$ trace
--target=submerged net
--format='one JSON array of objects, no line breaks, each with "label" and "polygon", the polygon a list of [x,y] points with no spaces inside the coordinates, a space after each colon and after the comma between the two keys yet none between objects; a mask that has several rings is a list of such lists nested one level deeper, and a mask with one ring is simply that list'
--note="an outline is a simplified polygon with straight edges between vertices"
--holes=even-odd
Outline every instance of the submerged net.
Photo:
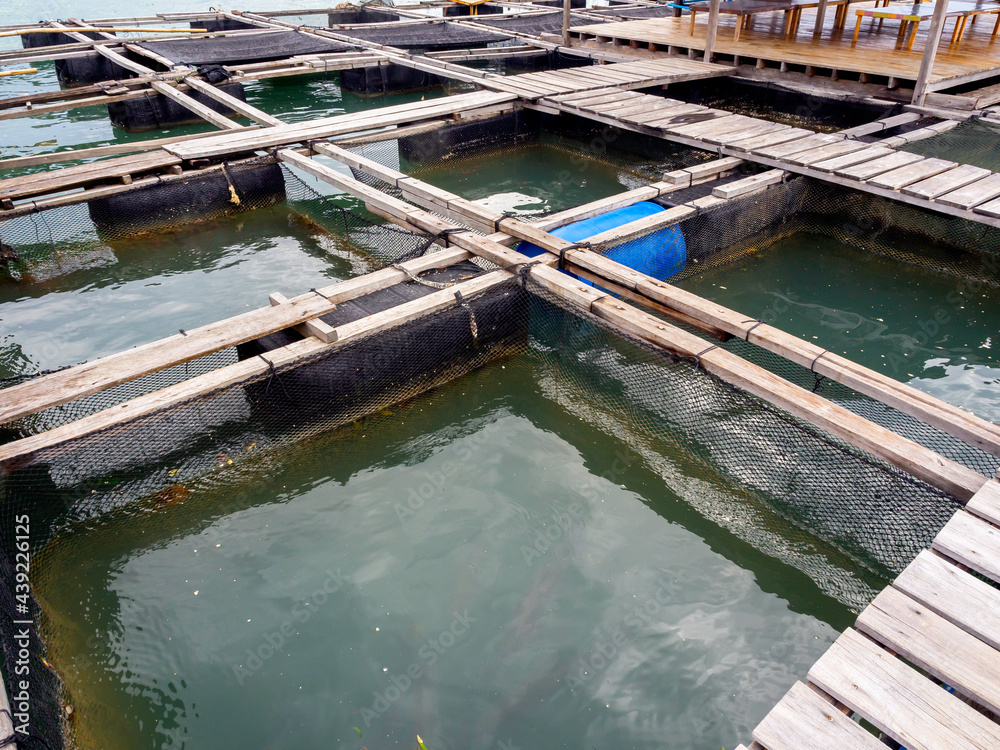
[{"label": "submerged net", "polygon": [[167,183],[144,190],[127,191],[104,200],[53,208],[0,222],[0,242],[4,247],[5,260],[0,272],[20,281],[38,281],[70,273],[80,268],[112,261],[117,253],[168,234],[194,233],[222,218],[266,210],[287,213],[288,221],[304,228],[315,236],[329,253],[372,259],[379,264],[402,257],[422,246],[424,241],[407,232],[377,222],[374,217],[343,208],[325,200],[288,169],[275,163],[271,156],[231,163],[205,176],[171,184],[170,192],[164,192]]},{"label": "submerged net", "polygon": [[[3,427],[6,440],[37,433],[200,374],[243,366],[214,389],[0,467],[4,515],[0,575],[12,582],[18,517],[30,516],[30,548],[37,551],[116,511],[123,521],[141,526],[145,511],[171,512],[196,500],[206,482],[239,494],[240,468],[254,466],[267,472],[272,456],[313,436],[352,425],[482,367],[502,367],[508,375],[522,373],[552,405],[630,446],[639,460],[700,513],[745,542],[806,573],[825,594],[853,608],[862,608],[885,582],[926,546],[959,505],[944,493],[705,372],[697,362],[670,356],[562,302],[522,273],[497,280],[490,288],[455,299],[448,290],[493,269],[482,261],[424,275],[323,318],[333,325],[432,293],[450,295],[446,305],[416,321],[366,333],[328,347],[313,343],[293,359],[276,361],[281,346],[303,346],[294,330],[228,349]],[[971,263],[953,248],[995,242],[982,228],[878,203],[867,195],[857,202],[801,179],[696,217],[681,225],[691,253],[688,274],[734,261],[789,232],[823,226],[847,240],[907,262],[935,263],[965,275]],[[284,201],[345,242],[365,249],[375,269],[430,250],[437,238],[390,228],[344,210],[282,170],[283,189],[262,192],[259,211]],[[75,730],[61,704],[71,701],[55,667],[42,660],[44,645],[33,630],[31,738],[16,738],[27,749],[64,746]],[[650,182],[648,173],[712,157],[701,152],[673,150],[661,160],[638,156],[651,141],[614,132],[590,143],[590,157],[611,160],[638,185]],[[992,471],[991,459],[897,413],[837,387],[826,394],[981,471]],[[8,688],[18,649],[12,624],[20,605],[7,585],[0,603],[0,640]],[[813,374],[736,339],[724,346],[811,388]],[[87,208],[77,208],[48,223],[51,235],[41,250],[81,234]],[[29,598],[27,615],[51,638],[74,626]],[[519,150],[518,128],[485,124],[480,147]],[[404,144],[386,142],[358,150],[385,163],[422,168],[406,159]],[[907,250],[903,231],[937,237],[941,253],[933,258]],[[575,134],[534,132],[533,139],[580,154]],[[40,217],[26,217],[17,236],[31,240]],[[150,748],[164,744],[158,729],[149,729]],[[424,169],[435,166],[425,152]],[[452,170],[460,158],[443,162]]]},{"label": "submerged net", "polygon": [[232,65],[277,60],[299,55],[322,54],[349,51],[356,47],[331,40],[326,40],[294,30],[256,32],[209,38],[174,39],[139,43],[138,46],[171,60],[175,64],[195,66],[210,64]]}]

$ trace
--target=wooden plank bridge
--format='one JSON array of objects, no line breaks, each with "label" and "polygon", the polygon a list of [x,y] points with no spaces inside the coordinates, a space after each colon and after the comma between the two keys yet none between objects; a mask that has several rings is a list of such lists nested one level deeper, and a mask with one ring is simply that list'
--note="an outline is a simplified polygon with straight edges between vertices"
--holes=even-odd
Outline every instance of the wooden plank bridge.
[{"label": "wooden plank bridge", "polygon": [[798,681],[753,731],[751,750],[877,750],[886,746],[850,716],[861,718],[902,746],[921,750],[988,749],[1000,747],[1000,545],[1000,482],[995,478],[986,483],[938,534],[930,550],[924,551],[859,615],[854,628],[846,630],[809,671],[806,684]]}]

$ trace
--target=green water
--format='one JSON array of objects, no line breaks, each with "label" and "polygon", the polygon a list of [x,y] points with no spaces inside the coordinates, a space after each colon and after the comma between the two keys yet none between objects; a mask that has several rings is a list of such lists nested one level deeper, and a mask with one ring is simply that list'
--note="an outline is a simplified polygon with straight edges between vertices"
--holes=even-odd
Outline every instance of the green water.
[{"label": "green water", "polygon": [[538,394],[546,373],[522,362],[496,365],[386,414],[298,447],[210,487],[175,488],[158,502],[95,521],[56,541],[38,558],[35,585],[50,617],[53,662],[66,674],[81,745],[105,748],[360,748],[414,747],[419,733],[429,748],[654,748],[732,748],[824,650],[852,615],[799,571],[776,561],[692,510],[636,453]]},{"label": "green water", "polygon": [[[495,365],[375,418],[223,472],[65,531],[36,555],[33,584],[44,609],[48,658],[64,676],[78,745],[84,748],[412,748],[419,733],[429,748],[733,748],[854,617],[847,605],[883,584],[834,555],[827,545],[750,506],[740,488],[704,476],[675,445],[640,450],[641,440],[559,400],[567,386],[529,358]],[[370,261],[279,206],[176,234],[61,252],[41,266],[34,280],[0,282],[0,375],[57,367],[107,354],[263,305],[269,292],[295,293],[367,270]],[[882,261],[817,238],[799,235],[748,261],[690,280],[685,285],[755,317],[782,306],[778,324],[878,368],[891,351],[905,357],[905,374],[888,373],[989,416],[998,371],[991,353],[999,318],[988,298],[961,292],[962,305],[924,345],[916,335],[921,321],[932,320],[958,282]],[[423,179],[496,208],[528,214],[558,210],[634,187],[639,177],[623,160],[593,160],[547,142],[418,172]],[[3,157],[192,132],[191,128],[127,136],[111,130],[105,110],[95,108],[7,122],[0,130]],[[290,120],[393,104],[437,92],[362,100],[341,94],[334,74],[248,86],[250,102]],[[34,76],[0,80],[0,98],[54,86],[51,65]],[[121,8],[90,0],[72,5],[78,16],[145,13],[162,7],[144,1]],[[8,14],[9,22],[68,14],[35,2]],[[839,567],[851,594],[835,598],[819,572]]]},{"label": "green water", "polygon": [[683,283],[684,288],[758,319],[763,318],[791,333],[995,422],[1000,420],[1000,401],[995,397],[1000,380],[1000,309],[995,288],[878,257],[819,235],[801,233],[775,243],[766,250],[728,265],[696,275]]}]

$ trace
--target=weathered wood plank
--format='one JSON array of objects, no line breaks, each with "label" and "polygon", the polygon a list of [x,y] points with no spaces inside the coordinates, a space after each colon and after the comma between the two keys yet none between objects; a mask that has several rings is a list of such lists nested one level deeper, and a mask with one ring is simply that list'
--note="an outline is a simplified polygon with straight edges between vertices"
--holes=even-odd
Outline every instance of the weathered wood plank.
[{"label": "weathered wood plank", "polygon": [[882,174],[868,180],[869,184],[894,190],[899,190],[906,186],[952,169],[956,166],[955,162],[941,159],[929,158]]},{"label": "weathered wood plank", "polygon": [[894,149],[878,146],[869,146],[861,150],[848,153],[835,158],[810,164],[812,168],[826,172],[830,172],[864,163],[896,153]]},{"label": "weathered wood plank", "polygon": [[869,180],[877,175],[891,171],[903,166],[923,161],[924,157],[913,153],[896,151],[890,155],[867,162],[842,169],[834,170],[835,174],[851,179],[861,181]]},{"label": "weathered wood plank", "polygon": [[780,183],[784,178],[786,173],[781,169],[771,170],[740,180],[721,185],[713,189],[712,196],[728,200],[760,189],[767,186]]},{"label": "weathered wood plank", "polygon": [[836,143],[843,139],[830,134],[814,134],[808,137],[787,142],[772,146],[753,149],[753,153],[759,153],[760,155],[776,159],[786,159],[792,155],[816,148]]},{"label": "weathered wood plank", "polygon": [[940,203],[968,210],[1000,196],[1000,174],[991,174],[990,176],[938,197],[936,201]]},{"label": "weathered wood plank", "polygon": [[954,750],[958,748],[989,750],[1000,746],[1000,727],[853,629],[848,629],[815,664],[809,671],[809,680],[911,750]]},{"label": "weathered wood plank", "polygon": [[934,553],[926,550],[921,552],[895,580],[893,586],[967,632],[996,649],[1000,649],[1000,591]]},{"label": "weathered wood plank", "polygon": [[949,558],[970,568],[996,582],[1000,582],[1000,529],[965,511],[958,511],[933,541],[932,548]]},{"label": "weathered wood plank", "polygon": [[852,140],[842,140],[842,141],[824,146],[811,150],[794,154],[787,158],[791,164],[808,165],[867,149],[866,144]]},{"label": "weathered wood plank", "polygon": [[966,506],[966,510],[1000,527],[1000,481],[994,478],[986,482],[983,486],[970,500]]},{"label": "weathered wood plank", "polygon": [[965,164],[902,188],[903,193],[932,200],[990,175],[990,170],[971,165]]},{"label": "weathered wood plank", "polygon": [[160,169],[181,163],[180,158],[161,151],[156,151],[101,161],[0,180],[0,197],[15,200],[51,192],[66,190],[84,185]]},{"label": "weathered wood plank", "polygon": [[1000,653],[985,643],[893,587],[889,587],[881,592],[871,604],[862,612],[857,621],[857,628],[914,665],[951,686],[959,693],[994,712],[1000,710]]},{"label": "weathered wood plank", "polygon": [[797,681],[753,731],[753,738],[769,750],[885,750],[885,746],[859,725],[845,716],[813,689]]}]

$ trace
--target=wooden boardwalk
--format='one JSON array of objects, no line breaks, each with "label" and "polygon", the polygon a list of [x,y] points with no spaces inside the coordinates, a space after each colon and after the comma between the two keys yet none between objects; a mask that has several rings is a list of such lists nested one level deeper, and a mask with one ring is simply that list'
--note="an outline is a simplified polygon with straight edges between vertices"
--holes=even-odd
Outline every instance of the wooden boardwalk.
[{"label": "wooden boardwalk", "polygon": [[548,111],[570,113],[596,121],[748,160],[977,222],[1000,227],[1000,174],[978,167],[915,154],[854,139],[851,131],[827,134],[654,95],[621,91],[617,86],[606,89],[540,98],[536,105]]},{"label": "wooden boardwalk", "polygon": [[850,717],[861,718],[904,746],[913,750],[997,749],[1000,745],[1000,512],[1000,482],[993,478],[957,513],[934,540],[931,550],[922,552],[858,617],[855,628],[845,631],[808,672],[808,685],[797,682],[754,730],[752,750],[884,750],[885,745]]},{"label": "wooden boardwalk", "polygon": [[[874,33],[872,19],[864,19],[857,45],[851,45],[856,11],[875,3],[855,3],[850,6],[846,28],[835,29],[833,7],[827,12],[822,34],[814,36],[815,10],[804,10],[798,32],[792,37],[786,36],[784,15],[778,12],[755,16],[750,29],[743,32],[738,42],[733,40],[737,19],[733,16],[721,16],[714,51],[718,54],[732,56],[752,65],[780,67],[784,70],[789,65],[860,74],[862,78],[871,77],[916,80],[927,35],[927,24],[921,24],[912,51],[897,48],[897,36],[887,20],[880,33]],[[692,36],[689,16],[680,18],[656,18],[574,27],[571,35],[582,42],[609,42],[619,48],[637,47],[661,51],[704,51],[707,24],[699,19]],[[930,81],[930,90],[940,90],[1000,74],[1000,54],[997,43],[991,43],[993,17],[987,17],[967,26],[963,40],[957,45],[948,45],[953,22],[948,22]]]}]

